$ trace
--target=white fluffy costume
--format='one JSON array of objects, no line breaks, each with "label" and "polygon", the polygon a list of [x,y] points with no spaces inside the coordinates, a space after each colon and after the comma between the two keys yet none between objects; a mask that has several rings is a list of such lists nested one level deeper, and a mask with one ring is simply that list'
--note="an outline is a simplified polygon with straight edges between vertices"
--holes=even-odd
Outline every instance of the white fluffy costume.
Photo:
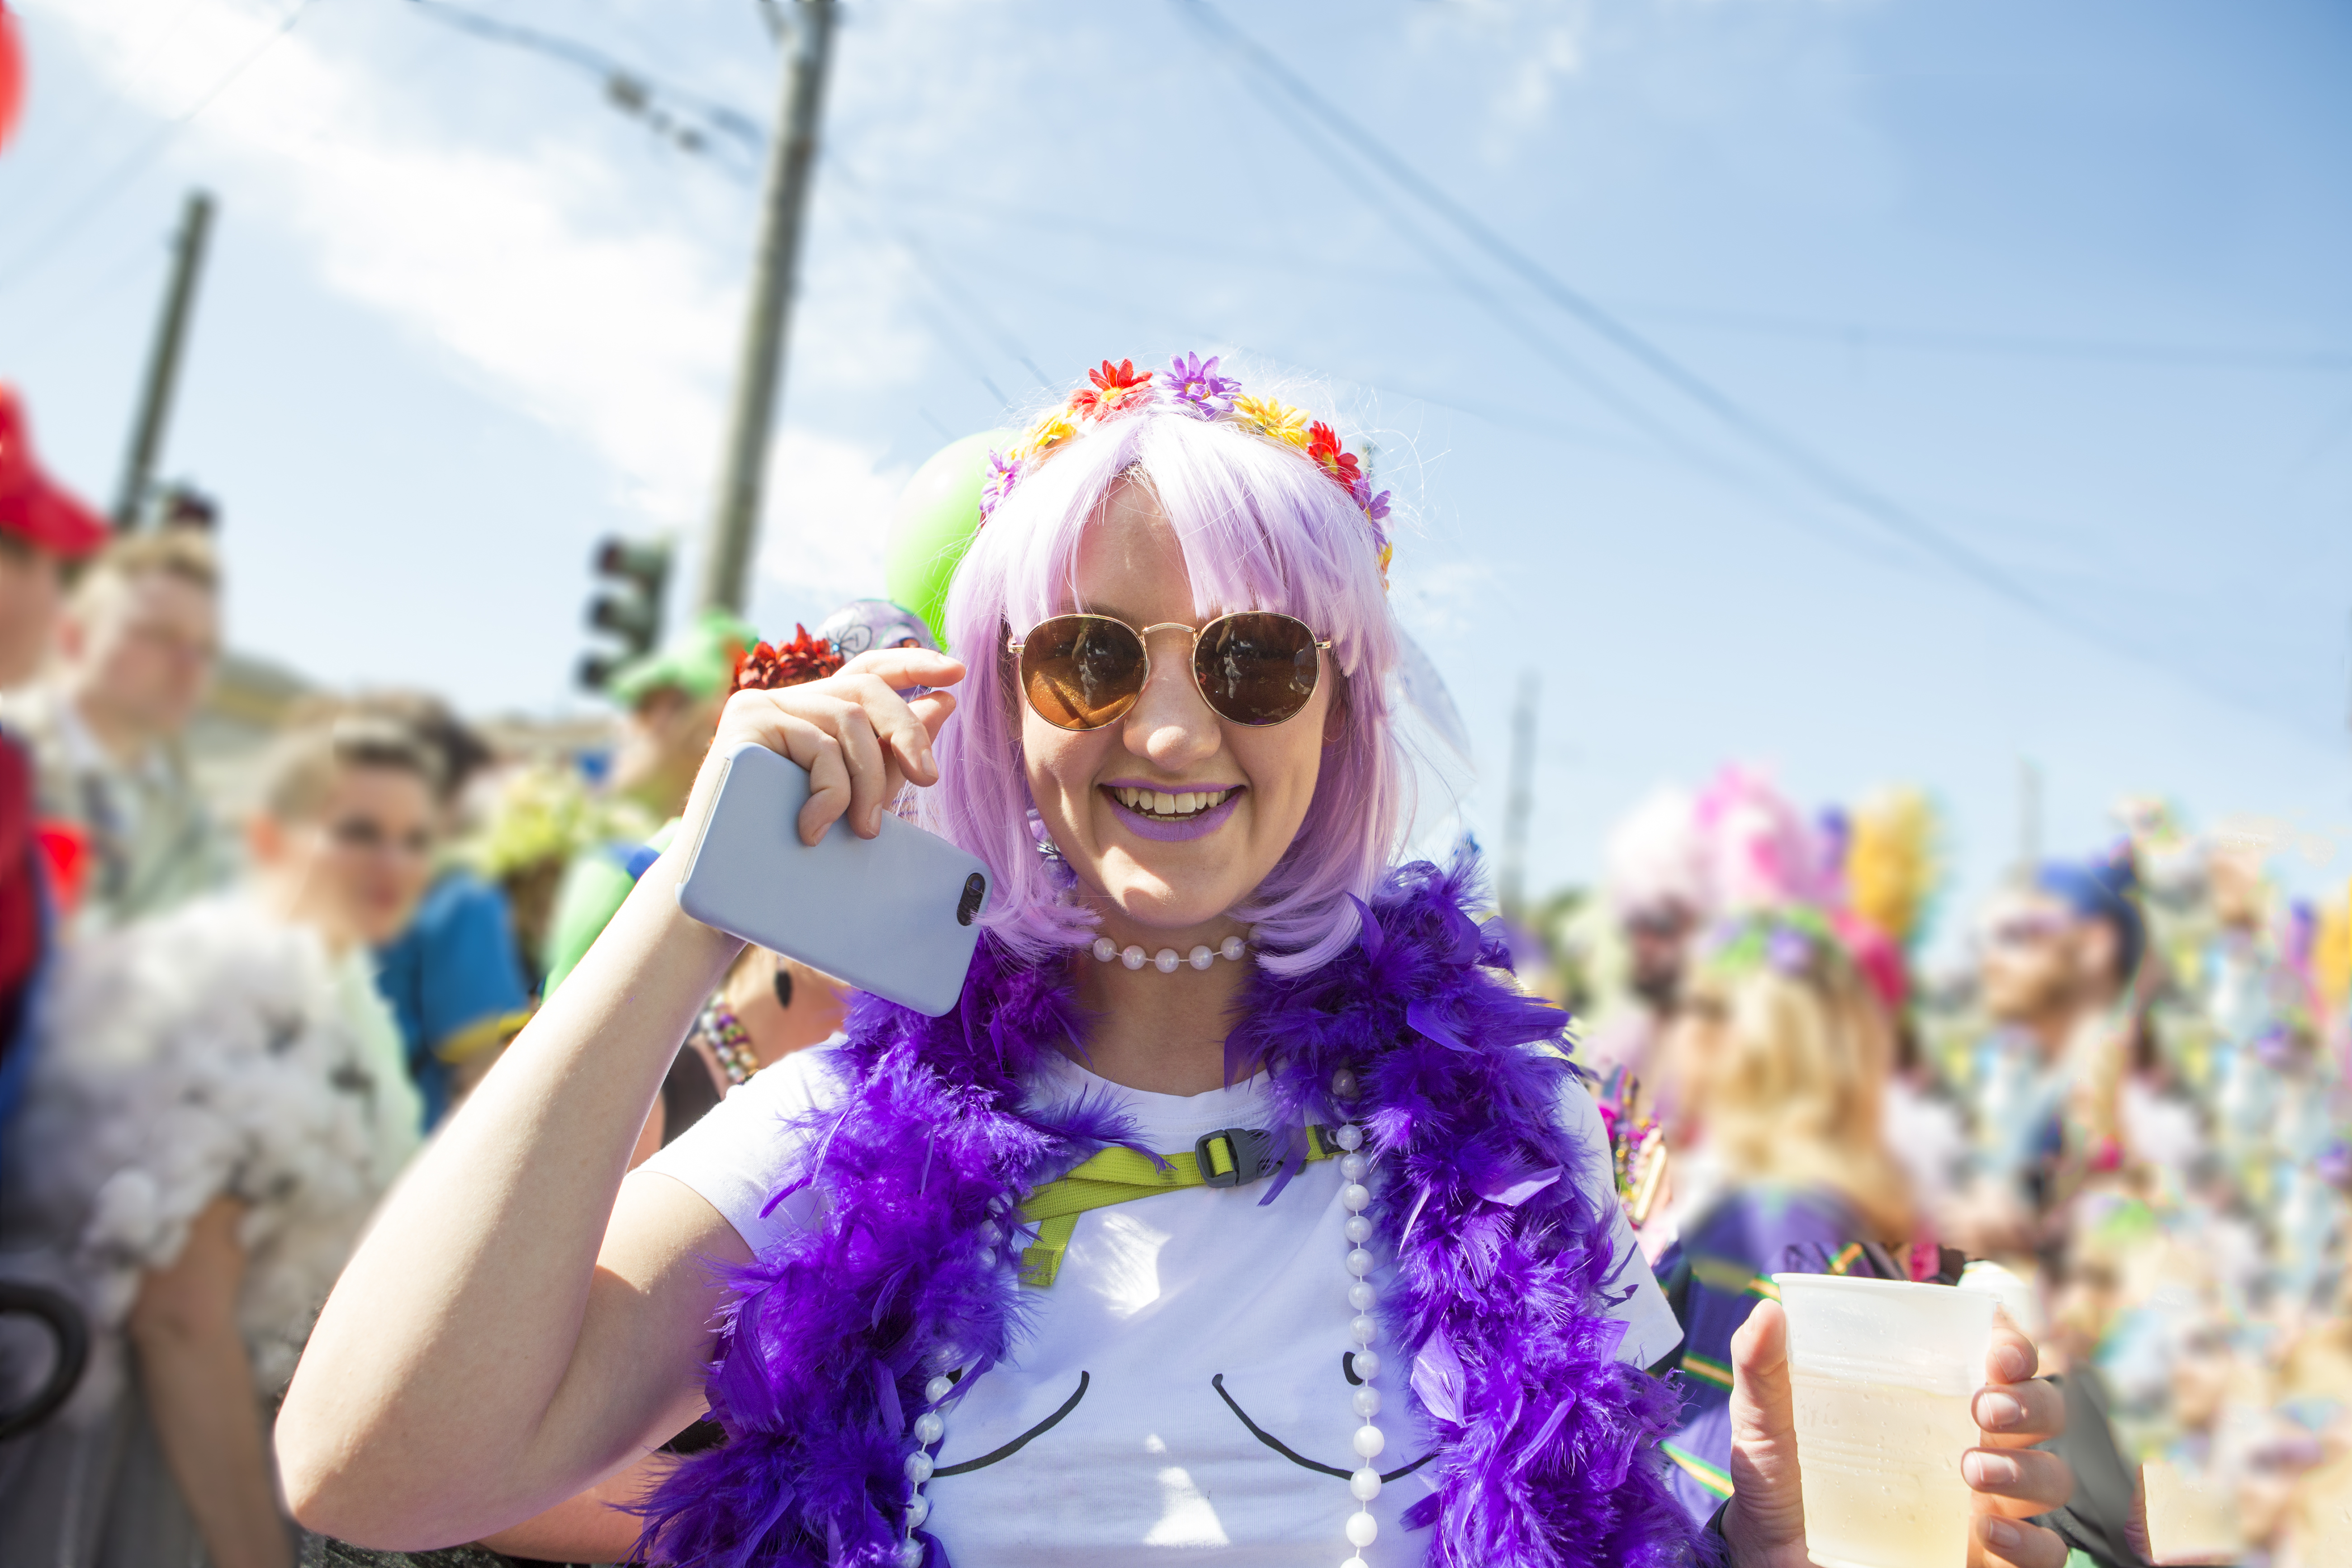
[{"label": "white fluffy costume", "polygon": [[55,1285],[81,1302],[93,1328],[92,1365],[71,1402],[47,1427],[0,1447],[0,1560],[77,1568],[202,1558],[132,1384],[121,1331],[144,1274],[177,1259],[196,1215],[225,1194],[247,1205],[237,1234],[247,1258],[236,1312],[252,1363],[256,1399],[266,1411],[283,1392],[315,1317],[377,1202],[419,1143],[420,1104],[363,952],[331,961],[312,931],[282,924],[248,901],[216,899],[79,946],[61,961],[26,1103],[7,1133],[0,1188],[0,1274]]}]

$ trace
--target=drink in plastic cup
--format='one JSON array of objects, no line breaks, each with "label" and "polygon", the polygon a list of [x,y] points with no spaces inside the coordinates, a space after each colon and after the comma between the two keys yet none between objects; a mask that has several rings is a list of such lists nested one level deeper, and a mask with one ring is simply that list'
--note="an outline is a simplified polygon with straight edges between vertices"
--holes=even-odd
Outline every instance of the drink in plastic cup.
[{"label": "drink in plastic cup", "polygon": [[2232,1477],[2210,1470],[2181,1468],[2161,1458],[2150,1458],[2142,1465],[2147,1531],[2155,1563],[2165,1564],[2235,1563],[2245,1551]]},{"label": "drink in plastic cup", "polygon": [[1973,1499],[1960,1469],[1962,1455],[1981,1441],[1970,1405],[1983,1381],[1997,1300],[1988,1294],[1945,1286],[1784,1272],[1773,1277],[1785,1310],[1808,1552],[1823,1568],[1966,1568]]}]

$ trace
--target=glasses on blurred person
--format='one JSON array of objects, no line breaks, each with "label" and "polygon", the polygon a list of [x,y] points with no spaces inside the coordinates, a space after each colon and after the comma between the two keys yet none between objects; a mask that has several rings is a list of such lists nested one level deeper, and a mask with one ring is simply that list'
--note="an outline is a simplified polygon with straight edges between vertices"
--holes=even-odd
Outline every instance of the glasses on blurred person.
[{"label": "glasses on blurred person", "polygon": [[1989,924],[1984,931],[1984,939],[1990,947],[2014,950],[2039,946],[2054,940],[2063,932],[2069,923],[2064,917],[2053,912],[2021,912],[2004,917]]},{"label": "glasses on blurred person", "polygon": [[430,832],[421,827],[404,834],[394,834],[378,822],[367,817],[342,817],[330,826],[328,835],[337,847],[361,854],[390,853],[422,858],[429,855],[432,846]]}]

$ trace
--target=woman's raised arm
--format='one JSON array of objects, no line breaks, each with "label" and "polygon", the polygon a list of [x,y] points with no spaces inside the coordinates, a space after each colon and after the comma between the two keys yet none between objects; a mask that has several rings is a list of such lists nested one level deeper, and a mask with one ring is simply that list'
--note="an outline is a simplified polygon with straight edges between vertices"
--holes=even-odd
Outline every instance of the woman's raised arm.
[{"label": "woman's raised arm", "polygon": [[[391,1194],[322,1313],[278,1417],[278,1450],[288,1499],[305,1525],[364,1545],[415,1549],[473,1540],[544,1510],[687,1426],[700,1408],[700,1369],[719,1294],[709,1262],[747,1260],[745,1247],[718,1213],[682,1185],[653,1174],[623,1180],[635,1138],[688,1026],[740,944],[677,911],[676,881],[717,788],[707,763],[673,848],[647,871],[592,950]],[[843,815],[868,837],[902,782],[936,780],[930,743],[954,700],[941,692],[904,703],[891,685],[950,685],[963,670],[945,656],[905,648],[864,655],[832,679],[782,691],[738,693],[724,711],[712,755],[756,740],[810,769],[813,790],[799,826],[809,841]]]}]

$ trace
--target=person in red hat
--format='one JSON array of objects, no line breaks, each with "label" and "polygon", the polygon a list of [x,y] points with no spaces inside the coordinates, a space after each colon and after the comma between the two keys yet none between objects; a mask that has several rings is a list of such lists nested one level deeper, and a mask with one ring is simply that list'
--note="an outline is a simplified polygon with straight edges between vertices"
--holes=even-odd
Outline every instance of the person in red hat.
[{"label": "person in red hat", "polygon": [[[65,567],[99,551],[110,536],[105,520],[50,479],[35,458],[26,412],[15,388],[0,383],[0,690],[22,684],[37,671],[62,612]],[[17,738],[0,728],[0,1129],[23,1083],[26,1054],[19,1047],[60,894],[70,895],[80,860],[81,840],[69,828],[37,818],[34,763]]]}]

